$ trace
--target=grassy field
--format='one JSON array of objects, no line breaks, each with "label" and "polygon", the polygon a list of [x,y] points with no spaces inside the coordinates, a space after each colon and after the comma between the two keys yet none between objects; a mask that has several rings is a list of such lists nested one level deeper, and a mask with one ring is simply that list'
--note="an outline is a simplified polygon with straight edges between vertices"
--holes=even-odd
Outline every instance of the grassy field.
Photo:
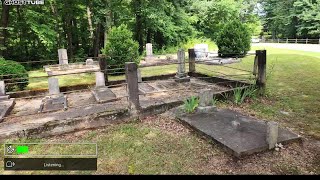
[{"label": "grassy field", "polygon": [[[31,142],[97,142],[99,151],[98,172],[50,172],[52,174],[184,174],[320,174],[320,156],[319,147],[313,142],[320,139],[320,53],[314,53],[298,51],[268,48],[268,80],[266,97],[261,98],[236,106],[230,103],[222,103],[218,106],[235,109],[253,116],[279,122],[282,127],[286,127],[311,139],[301,144],[293,144],[285,147],[286,149],[279,152],[273,151],[255,155],[239,160],[225,153],[222,148],[205,140],[191,132],[180,124],[165,116],[150,117],[139,122],[135,122],[108,127],[104,129],[91,131],[85,131],[62,136],[39,140],[34,138],[26,141]],[[197,65],[197,71],[216,76],[218,72],[231,75],[238,74],[244,73],[224,67],[216,66]],[[176,72],[176,65],[170,65],[161,67],[150,67],[142,69],[142,76],[157,75]],[[62,84],[72,83],[77,84],[94,82],[94,75],[90,75],[82,77],[70,77],[61,79]],[[250,70],[253,66],[253,57],[249,56],[243,59],[241,63],[227,66]],[[12,174],[16,172],[3,172],[3,158],[0,154],[0,173]],[[29,88],[43,87],[45,82],[41,84],[30,83]],[[24,172],[22,174],[44,174],[49,172]],[[42,72],[30,72],[34,75],[38,76]],[[111,77],[111,80],[125,77]],[[18,140],[25,143],[25,140]]]}]

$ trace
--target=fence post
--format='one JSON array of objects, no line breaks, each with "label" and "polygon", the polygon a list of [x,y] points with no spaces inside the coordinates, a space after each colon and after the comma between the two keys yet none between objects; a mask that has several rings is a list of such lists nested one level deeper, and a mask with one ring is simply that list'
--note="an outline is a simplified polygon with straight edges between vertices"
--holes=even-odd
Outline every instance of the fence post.
[{"label": "fence post", "polygon": [[289,41],[288,38],[287,38],[286,42],[288,45]]},{"label": "fence post", "polygon": [[256,52],[258,59],[258,77],[256,83],[257,87],[258,85],[260,95],[264,95],[265,94],[266,82],[266,69],[267,57],[266,50],[257,50]]},{"label": "fence post", "polygon": [[320,37],[319,39],[319,45],[320,43]]},{"label": "fence post", "polygon": [[298,43],[298,39],[296,37],[296,45]]},{"label": "fence post", "polygon": [[190,49],[188,50],[189,56],[189,71],[190,75],[191,75],[196,72],[195,63],[196,56],[195,49]]},{"label": "fence post", "polygon": [[107,61],[105,57],[106,56],[99,56],[98,58],[99,62],[100,70],[103,74],[104,72],[105,81],[105,85],[107,86],[109,85],[108,78],[108,72]]},{"label": "fence post", "polygon": [[[138,67],[136,63],[132,62],[127,62],[125,65],[126,77],[127,87],[129,98],[129,103],[132,108],[136,110],[140,110],[141,108],[139,98],[139,93],[138,78],[137,71]],[[133,108],[132,106],[133,104]]]},{"label": "fence post", "polygon": [[306,44],[308,44],[308,37],[306,40]]},{"label": "fence post", "polygon": [[280,43],[280,39],[278,37],[278,43]]}]

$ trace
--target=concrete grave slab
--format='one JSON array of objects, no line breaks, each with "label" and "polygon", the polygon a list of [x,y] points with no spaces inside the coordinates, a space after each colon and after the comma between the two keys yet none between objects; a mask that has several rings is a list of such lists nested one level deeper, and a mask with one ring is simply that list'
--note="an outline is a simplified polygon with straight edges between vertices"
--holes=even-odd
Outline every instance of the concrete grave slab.
[{"label": "concrete grave slab", "polygon": [[62,94],[58,95],[54,95],[48,96],[43,99],[41,104],[40,107],[39,112],[50,112],[62,110],[67,110],[68,108],[67,97]]},{"label": "concrete grave slab", "polygon": [[3,120],[3,118],[9,114],[11,114],[9,113],[13,110],[15,103],[15,99],[9,99],[11,100],[0,101],[0,124]]},{"label": "concrete grave slab", "polygon": [[98,103],[103,103],[110,102],[118,100],[116,95],[107,87],[98,87],[100,88],[96,88],[92,90],[92,93],[95,99]]},{"label": "concrete grave slab", "polygon": [[158,90],[147,83],[139,83],[139,89],[140,93],[144,94],[154,92]]},{"label": "concrete grave slab", "polygon": [[[267,121],[258,120],[245,116],[237,112],[225,109],[222,110],[217,110],[217,112],[207,113],[197,113],[189,115],[178,113],[177,118],[182,122],[188,125],[195,130],[221,144],[229,151],[234,155],[238,157],[264,151],[269,149],[269,145],[267,141]],[[277,140],[279,144],[280,143],[285,144],[295,140],[299,140],[301,137],[285,129],[279,128],[279,135]]]}]

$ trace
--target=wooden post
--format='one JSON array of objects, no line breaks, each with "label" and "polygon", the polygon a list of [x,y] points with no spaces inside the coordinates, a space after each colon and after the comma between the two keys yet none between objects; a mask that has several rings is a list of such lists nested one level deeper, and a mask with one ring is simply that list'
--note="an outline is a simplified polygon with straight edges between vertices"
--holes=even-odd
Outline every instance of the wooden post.
[{"label": "wooden post", "polygon": [[289,41],[288,38],[287,38],[286,42],[288,45]]},{"label": "wooden post", "polygon": [[319,39],[319,45],[320,43],[320,37]]},{"label": "wooden post", "polygon": [[194,49],[190,49],[188,50],[189,56],[189,70],[190,76],[191,74],[196,72],[195,62],[196,56],[195,50]]},{"label": "wooden post", "polygon": [[278,37],[278,43],[280,43],[280,39]]},{"label": "wooden post", "polygon": [[265,94],[266,82],[266,62],[267,64],[266,50],[257,50],[256,53],[258,57],[258,76],[256,84],[258,86],[260,95],[264,95]]},{"label": "wooden post", "polygon": [[308,37],[306,40],[306,44],[308,44]]},{"label": "wooden post", "polygon": [[298,39],[296,37],[296,45],[298,43]]},{"label": "wooden post", "polygon": [[99,63],[99,64],[101,72],[105,73],[104,74],[105,80],[105,85],[107,86],[109,85],[108,78],[108,74],[107,59],[106,60],[105,56],[100,56],[98,57]]},{"label": "wooden post", "polygon": [[125,64],[126,78],[127,86],[129,98],[129,102],[131,107],[136,110],[140,110],[141,108],[139,98],[139,93],[138,78],[137,71],[138,67],[136,63],[132,62],[128,62]]}]

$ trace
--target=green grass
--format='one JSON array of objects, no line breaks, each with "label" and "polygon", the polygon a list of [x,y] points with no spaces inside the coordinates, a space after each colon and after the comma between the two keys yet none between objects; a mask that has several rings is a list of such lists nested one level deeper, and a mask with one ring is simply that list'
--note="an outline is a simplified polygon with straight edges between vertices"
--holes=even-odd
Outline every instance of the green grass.
[{"label": "green grass", "polygon": [[[75,140],[70,140],[67,142],[71,143],[75,141],[78,143],[83,142],[97,142],[98,146],[98,172],[85,171],[81,172],[58,171],[44,172],[40,171],[26,172],[18,172],[24,174],[97,174],[178,174],[182,173],[187,174],[193,174],[199,171],[197,168],[201,161],[205,161],[205,155],[199,152],[207,147],[204,143],[200,143],[196,136],[190,136],[187,134],[180,134],[178,135],[166,132],[144,125],[133,123],[128,124],[123,124],[107,128],[101,132],[93,131],[88,133],[82,137]],[[46,140],[23,139],[19,141],[24,143],[29,142],[45,142]],[[1,152],[0,157],[0,174],[4,174],[3,167],[3,155]],[[34,147],[32,152],[43,151],[38,147]],[[222,153],[222,151],[215,151],[212,153],[217,154]],[[68,148],[64,148],[60,150],[70,151]],[[0,149],[3,150],[3,145],[0,145]],[[47,152],[51,151],[49,148]],[[78,151],[79,149],[74,150]]]}]

